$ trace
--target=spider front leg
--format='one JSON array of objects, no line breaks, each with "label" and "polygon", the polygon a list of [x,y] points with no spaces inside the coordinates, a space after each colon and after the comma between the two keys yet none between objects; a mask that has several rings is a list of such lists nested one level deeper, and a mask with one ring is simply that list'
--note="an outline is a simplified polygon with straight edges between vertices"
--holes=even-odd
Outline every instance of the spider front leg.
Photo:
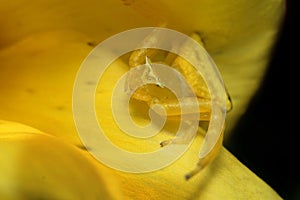
[{"label": "spider front leg", "polygon": [[[173,144],[186,144],[191,141],[191,139],[194,135],[194,130],[189,128],[193,120],[198,122],[199,120],[204,121],[210,121],[210,111],[211,113],[210,104],[210,100],[206,99],[197,98],[196,106],[194,100],[192,97],[185,97],[180,99],[180,103],[177,99],[166,99],[160,100],[156,98],[151,101],[147,102],[150,108],[151,108],[157,113],[161,115],[166,114],[167,117],[177,117],[182,115],[186,116],[184,121],[183,119],[184,127],[186,127],[184,135],[180,135],[172,139],[163,141],[160,144],[162,147],[172,143]],[[200,110],[200,119],[195,119],[194,114],[197,112],[198,114]],[[165,112],[161,112],[161,108],[156,110],[157,106],[156,105],[162,106]],[[196,111],[194,107],[199,107]],[[189,115],[191,117],[189,120]]]},{"label": "spider front leg", "polygon": [[223,126],[221,133],[217,140],[217,141],[211,151],[204,157],[202,157],[200,156],[199,160],[195,168],[191,171],[185,175],[185,179],[188,180],[192,177],[198,173],[210,163],[213,161],[218,154],[221,148],[223,143],[223,139],[225,126]]},{"label": "spider front leg", "polygon": [[[224,133],[224,126],[223,126],[220,134],[211,134],[211,133],[216,133],[220,130],[216,129],[210,129],[210,133],[207,133],[213,135],[209,137],[213,142],[209,148],[211,149],[205,156],[201,156],[201,152],[200,155],[199,160],[196,166],[192,171],[185,175],[186,181],[198,173],[204,168],[211,162],[212,162],[217,155],[222,146],[223,137]],[[180,100],[181,104],[175,99],[161,100],[163,101],[156,100],[149,102],[149,106],[155,108],[155,105],[161,105],[165,110],[167,116],[179,116],[183,114],[189,115],[190,113],[181,113],[181,109],[185,110],[189,110],[188,108],[184,109],[183,107],[189,107],[193,106],[188,102],[191,102],[188,97]],[[191,120],[187,120],[182,122],[186,124],[185,133],[184,134],[168,140],[163,141],[160,143],[161,147],[171,144],[186,144],[191,141],[194,136],[194,130],[190,128],[189,124],[191,124]],[[200,114],[200,120],[205,121],[210,121],[211,117],[211,113],[210,100],[208,99],[204,99],[198,98],[198,103]],[[215,117],[221,118],[222,112],[220,108],[218,113],[217,111]],[[164,114],[159,112],[160,110],[157,111],[158,114]]]},{"label": "spider front leg", "polygon": [[[190,107],[194,108],[195,106],[190,104],[194,102],[192,101],[191,101],[189,97],[187,97],[180,100],[181,104],[175,99],[171,99],[160,101],[157,100],[153,102],[153,100],[149,105],[149,107],[154,107],[155,109],[155,105],[159,105],[163,107],[168,117],[169,116],[180,116],[181,114],[185,115],[194,114],[192,113],[182,113],[182,110],[192,110],[188,108]],[[187,125],[185,125],[185,134],[176,137],[168,140],[165,140],[160,143],[161,147],[163,147],[169,144],[186,144],[191,141],[192,137],[194,137],[194,130],[189,128],[189,124],[191,124],[191,120],[186,120],[182,122]],[[197,106],[199,107],[200,113],[200,120],[203,121],[209,121],[210,119],[210,101],[208,100],[198,98]],[[159,111],[156,112],[159,114],[163,114],[164,113],[159,113]],[[197,112],[197,109],[193,111]],[[195,120],[199,121],[199,118]]]}]

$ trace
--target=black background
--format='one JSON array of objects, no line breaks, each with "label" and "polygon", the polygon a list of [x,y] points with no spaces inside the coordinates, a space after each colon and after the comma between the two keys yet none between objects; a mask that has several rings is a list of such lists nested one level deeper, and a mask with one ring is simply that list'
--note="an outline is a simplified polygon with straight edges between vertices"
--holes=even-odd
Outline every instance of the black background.
[{"label": "black background", "polygon": [[298,29],[300,25],[299,15],[300,11],[297,1],[286,0],[286,13],[278,40],[273,51],[271,62],[261,87],[252,100],[248,109],[234,130],[232,137],[223,145],[231,152],[243,163],[267,183],[283,198],[287,200],[300,199],[300,166],[299,162],[300,154],[300,142],[299,138],[300,130],[300,114],[299,109],[300,103],[299,99],[300,87],[300,74],[297,69],[300,69],[300,48],[299,41],[300,33]]}]

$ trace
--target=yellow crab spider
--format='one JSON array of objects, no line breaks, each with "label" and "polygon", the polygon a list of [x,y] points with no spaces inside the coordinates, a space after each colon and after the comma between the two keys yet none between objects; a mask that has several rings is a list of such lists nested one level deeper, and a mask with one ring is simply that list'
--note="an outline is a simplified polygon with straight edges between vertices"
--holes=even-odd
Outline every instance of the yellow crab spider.
[{"label": "yellow crab spider", "polygon": [[[155,105],[163,106],[168,117],[173,116],[181,116],[181,105],[176,98],[162,96],[163,92],[159,93],[157,91],[157,87],[164,89],[160,83],[158,78],[153,71],[151,67],[151,59],[162,53],[155,49],[140,49],[132,52],[129,58],[129,67],[132,68],[145,64],[147,67],[141,76],[137,77],[133,74],[127,77],[125,88],[129,89],[133,88],[136,80],[139,79],[151,79],[153,83],[156,83],[156,86],[152,85],[146,85],[142,86],[135,91],[132,96],[134,99],[146,102],[151,108]],[[196,95],[200,112],[200,120],[209,122],[211,118],[211,96],[204,80],[194,67],[181,57],[170,53],[166,56],[164,63],[171,63],[170,66],[180,72],[189,84]],[[188,179],[196,174],[215,158],[222,144],[224,128],[223,126],[222,131],[219,137],[215,137],[215,141],[213,141],[209,147],[210,151],[203,157],[201,157],[195,169],[186,175],[185,178]],[[183,137],[176,137],[172,139],[163,141],[160,144],[162,147],[171,143],[176,144],[185,143],[189,138],[189,132]],[[227,97],[226,112],[230,111],[232,107],[231,100],[227,92]],[[195,33],[190,36],[201,44],[201,39],[199,34]],[[150,38],[156,35],[151,35],[146,38],[144,42],[160,42]],[[190,106],[188,100],[187,103],[183,104],[183,106]],[[216,116],[221,118],[221,113],[220,116]]]},{"label": "yellow crab spider", "polygon": [[[197,98],[200,114],[200,121],[205,121],[209,122],[211,118],[211,100],[214,94],[210,94],[203,78],[189,62],[179,56],[169,53],[165,58],[164,63],[172,67],[181,73],[191,87]],[[168,117],[173,116],[181,116],[181,105],[176,98],[167,98],[158,93],[157,90],[153,90],[153,85],[144,85],[135,91],[132,96],[134,99],[146,102],[151,107],[158,104],[164,108]],[[161,87],[158,77],[156,77],[151,68],[151,60],[154,60],[157,56],[162,54],[161,50],[151,49],[139,49],[132,52],[129,58],[129,67],[132,68],[142,65],[148,66],[141,78],[150,78],[155,80],[156,86]],[[203,145],[208,145],[206,151],[202,157],[200,151],[200,157],[195,169],[186,174],[185,179],[189,179],[199,172],[211,162],[217,155],[222,145],[224,131],[225,127],[223,126],[220,134],[211,137],[214,141],[209,142],[204,141]],[[176,137],[172,139],[163,141],[160,144],[162,147],[171,143],[176,144],[185,143],[189,134],[186,134],[185,137]],[[129,0],[125,0],[126,5],[130,5],[136,10],[141,11],[146,10],[148,11],[143,13],[149,13],[149,8],[142,7],[136,8],[133,3],[136,1]],[[157,36],[154,34],[147,36],[143,42],[146,43],[157,43]],[[134,86],[134,79],[138,78],[133,75],[128,77],[128,79],[125,84],[125,88],[130,89],[132,83]],[[231,99],[227,91],[226,113],[232,109],[232,104]],[[198,33],[194,33],[190,36],[202,46],[203,44],[200,36]],[[217,112],[217,117],[221,117],[222,114]],[[167,24],[162,19],[160,24]],[[188,102],[187,104],[183,106],[189,106]],[[216,129],[211,131],[217,131]]]}]

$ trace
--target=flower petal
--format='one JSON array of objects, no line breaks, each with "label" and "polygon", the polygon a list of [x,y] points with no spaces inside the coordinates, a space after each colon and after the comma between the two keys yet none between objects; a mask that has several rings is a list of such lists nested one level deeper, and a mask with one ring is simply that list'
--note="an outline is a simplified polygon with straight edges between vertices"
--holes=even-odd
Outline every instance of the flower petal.
[{"label": "flower petal", "polygon": [[0,150],[1,154],[0,161],[0,170],[1,174],[0,185],[0,199],[104,199],[119,199],[116,189],[116,184],[113,188],[114,178],[108,173],[104,173],[105,169],[100,173],[99,169],[88,159],[82,151],[73,146],[33,128],[25,125],[13,122],[0,120]]},{"label": "flower petal", "polygon": [[[136,12],[117,1],[99,1],[95,0],[85,1],[81,0],[63,3],[57,0],[27,2],[22,0],[8,2],[0,6],[0,11],[5,18],[0,19],[1,26],[5,31],[0,32],[0,61],[1,69],[0,87],[1,95],[6,98],[0,98],[0,118],[22,122],[67,140],[78,146],[82,145],[74,126],[71,107],[73,83],[80,64],[88,53],[92,50],[92,46],[115,33],[131,28],[143,26],[156,26],[159,22],[159,18],[153,21],[147,19],[147,15],[140,15],[144,8],[153,7],[156,15],[166,16],[169,27],[188,34],[194,31],[199,32],[207,49],[217,64],[223,76],[234,103],[234,110],[228,114],[228,133],[243,112],[251,96],[258,86],[269,59],[271,47],[275,41],[284,8],[283,1],[278,0],[266,1],[241,1],[231,0],[225,3],[221,0],[207,1],[161,1],[161,4],[154,4],[153,1],[141,0],[141,5],[136,7],[141,12]],[[165,169],[154,173],[137,175],[119,173],[124,194],[129,199],[155,199],[162,198],[166,199],[183,198],[224,199],[232,198],[273,199],[281,198],[265,183],[257,177],[228,152],[223,148],[217,159],[201,174],[187,183],[181,179],[183,174],[193,168],[202,139],[200,133],[191,149],[177,162]],[[102,164],[96,162],[101,170]]]}]

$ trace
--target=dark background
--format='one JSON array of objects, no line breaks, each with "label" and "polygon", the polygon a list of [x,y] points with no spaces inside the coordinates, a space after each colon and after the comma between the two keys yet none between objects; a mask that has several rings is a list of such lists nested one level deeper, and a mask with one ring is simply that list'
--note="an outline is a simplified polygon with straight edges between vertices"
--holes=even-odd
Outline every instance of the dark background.
[{"label": "dark background", "polygon": [[299,30],[300,22],[299,17],[300,9],[296,0],[286,0],[287,5],[285,17],[280,34],[272,55],[272,59],[263,83],[257,94],[254,97],[247,111],[234,130],[232,138],[223,145],[231,152],[243,163],[272,187],[282,197],[287,200],[300,200],[300,166],[299,162],[300,154],[300,142],[299,138],[300,130],[300,112],[298,111],[300,106],[299,96],[300,90],[300,74],[297,70],[300,66],[300,49],[299,40],[300,34]]}]

